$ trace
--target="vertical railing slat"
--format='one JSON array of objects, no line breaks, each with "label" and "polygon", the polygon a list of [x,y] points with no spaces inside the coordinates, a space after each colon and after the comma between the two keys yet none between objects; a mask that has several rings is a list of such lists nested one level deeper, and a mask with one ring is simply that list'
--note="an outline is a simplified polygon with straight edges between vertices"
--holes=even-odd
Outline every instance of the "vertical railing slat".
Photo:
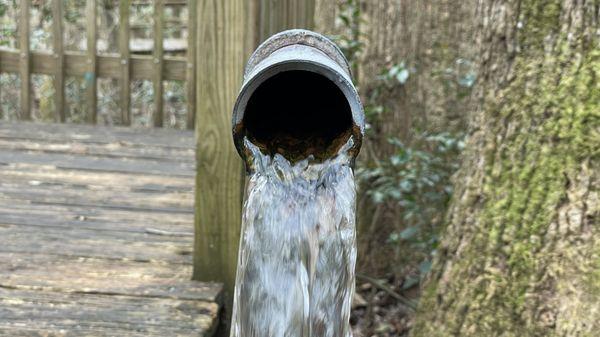
[{"label": "vertical railing slat", "polygon": [[20,119],[27,120],[31,119],[30,103],[31,85],[31,79],[30,75],[31,67],[30,55],[29,36],[29,16],[30,0],[21,0],[20,3],[19,30],[19,56],[20,54],[19,63],[19,70],[21,83],[20,90]]},{"label": "vertical railing slat", "polygon": [[86,118],[86,122],[92,124],[96,124],[97,118],[97,87],[96,68],[97,64],[96,53],[97,24],[96,20],[97,14],[97,9],[96,0],[86,0],[86,7],[87,34],[87,65],[84,77],[86,84],[86,101],[88,108]]},{"label": "vertical railing slat", "polygon": [[188,28],[187,57],[186,91],[187,97],[187,129],[194,129],[196,105],[196,70],[195,66],[196,50],[196,14],[197,6],[196,8],[197,0],[188,0],[188,20],[187,24]]},{"label": "vertical railing slat", "polygon": [[153,26],[154,42],[153,61],[155,65],[153,77],[154,97],[154,127],[162,127],[164,118],[163,113],[163,86],[162,82],[163,76],[163,42],[164,20],[164,15],[163,13],[164,5],[162,0],[154,0],[154,12],[153,16],[154,20]]},{"label": "vertical railing slat", "polygon": [[63,32],[63,26],[62,22],[63,18],[63,7],[62,0],[54,0],[52,8],[53,20],[53,56],[56,62],[56,67],[54,77],[54,87],[55,93],[54,95],[55,111],[54,117],[56,122],[65,122],[66,118],[64,102],[64,55]]},{"label": "vertical railing slat", "polygon": [[130,75],[130,51],[129,47],[130,33],[129,17],[130,7],[130,0],[121,0],[119,6],[119,46],[121,70],[120,87],[120,98],[121,120],[123,125],[130,125],[131,121],[130,102],[131,98]]}]

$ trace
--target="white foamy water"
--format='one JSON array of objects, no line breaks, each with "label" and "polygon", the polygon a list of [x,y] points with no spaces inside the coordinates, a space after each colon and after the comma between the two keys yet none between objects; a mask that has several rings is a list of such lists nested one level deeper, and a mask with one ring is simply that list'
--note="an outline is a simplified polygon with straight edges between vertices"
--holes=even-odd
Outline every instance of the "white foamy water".
[{"label": "white foamy water", "polygon": [[349,151],[353,143],[351,138],[340,150],[337,156],[324,162],[318,162],[311,157],[293,164],[277,153],[273,156],[262,154],[258,148],[246,139],[244,143],[253,160],[244,207],[242,223],[242,234],[235,291],[231,337],[347,337],[352,335],[349,323],[352,296],[354,292],[356,251],[355,238],[355,208],[356,192]]}]

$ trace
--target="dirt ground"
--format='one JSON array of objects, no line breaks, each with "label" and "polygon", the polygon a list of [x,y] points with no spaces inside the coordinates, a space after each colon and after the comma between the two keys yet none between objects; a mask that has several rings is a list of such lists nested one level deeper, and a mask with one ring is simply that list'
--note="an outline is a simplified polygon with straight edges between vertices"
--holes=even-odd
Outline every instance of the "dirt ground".
[{"label": "dirt ground", "polygon": [[[418,294],[418,285],[403,291],[401,285],[392,281],[382,280],[372,280],[372,282],[361,280],[359,276],[357,283],[356,293],[353,302],[351,321],[354,337],[389,337],[394,336],[403,337],[408,336],[411,327],[414,314],[414,309],[410,307],[415,305]],[[408,302],[397,299],[398,294]]]}]

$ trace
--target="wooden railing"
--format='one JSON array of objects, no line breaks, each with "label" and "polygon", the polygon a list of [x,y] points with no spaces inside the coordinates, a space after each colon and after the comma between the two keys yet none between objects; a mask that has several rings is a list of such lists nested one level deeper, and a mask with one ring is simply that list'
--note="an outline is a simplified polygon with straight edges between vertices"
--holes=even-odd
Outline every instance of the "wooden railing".
[{"label": "wooden railing", "polygon": [[[194,127],[196,86],[195,63],[196,21],[194,17],[196,10],[196,0],[171,0],[139,1],[123,0],[119,1],[119,12],[118,55],[98,55],[96,46],[97,42],[97,29],[96,25],[97,7],[97,0],[87,0],[85,14],[87,25],[87,52],[65,51],[63,39],[63,1],[52,1],[52,10],[53,18],[53,52],[30,52],[29,16],[30,0],[20,0],[20,7],[18,37],[20,49],[0,49],[0,72],[18,73],[21,79],[19,119],[27,120],[31,119],[31,73],[53,75],[55,94],[55,106],[54,119],[58,122],[65,122],[65,76],[81,76],[86,82],[86,104],[88,108],[85,118],[86,122],[95,124],[97,119],[97,77],[119,79],[120,95],[119,105],[122,124],[131,125],[131,96],[130,81],[143,79],[152,81],[154,90],[154,105],[153,126],[163,127],[163,80],[186,81],[187,118],[186,123],[189,129]],[[187,57],[164,56],[163,41],[165,20],[164,6],[184,6],[188,6],[188,22]],[[151,56],[143,55],[132,55],[130,51],[130,40],[129,13],[132,5],[152,5],[154,10],[153,30],[154,48]]]}]

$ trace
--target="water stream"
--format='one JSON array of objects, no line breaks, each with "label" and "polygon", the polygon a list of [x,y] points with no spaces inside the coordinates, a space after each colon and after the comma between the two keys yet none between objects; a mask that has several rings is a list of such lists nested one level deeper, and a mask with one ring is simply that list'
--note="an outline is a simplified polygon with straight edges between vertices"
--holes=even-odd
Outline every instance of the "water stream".
[{"label": "water stream", "polygon": [[355,234],[355,202],[356,196],[353,172],[351,166],[352,158],[350,151],[354,141],[350,138],[333,157],[325,160],[316,160],[312,155],[302,160],[291,162],[280,154],[263,154],[259,148],[245,138],[244,145],[251,159],[250,172],[242,221],[242,234],[237,274],[231,333],[231,337],[347,337],[352,336],[349,325],[349,318],[354,285],[354,273],[356,257]]}]

